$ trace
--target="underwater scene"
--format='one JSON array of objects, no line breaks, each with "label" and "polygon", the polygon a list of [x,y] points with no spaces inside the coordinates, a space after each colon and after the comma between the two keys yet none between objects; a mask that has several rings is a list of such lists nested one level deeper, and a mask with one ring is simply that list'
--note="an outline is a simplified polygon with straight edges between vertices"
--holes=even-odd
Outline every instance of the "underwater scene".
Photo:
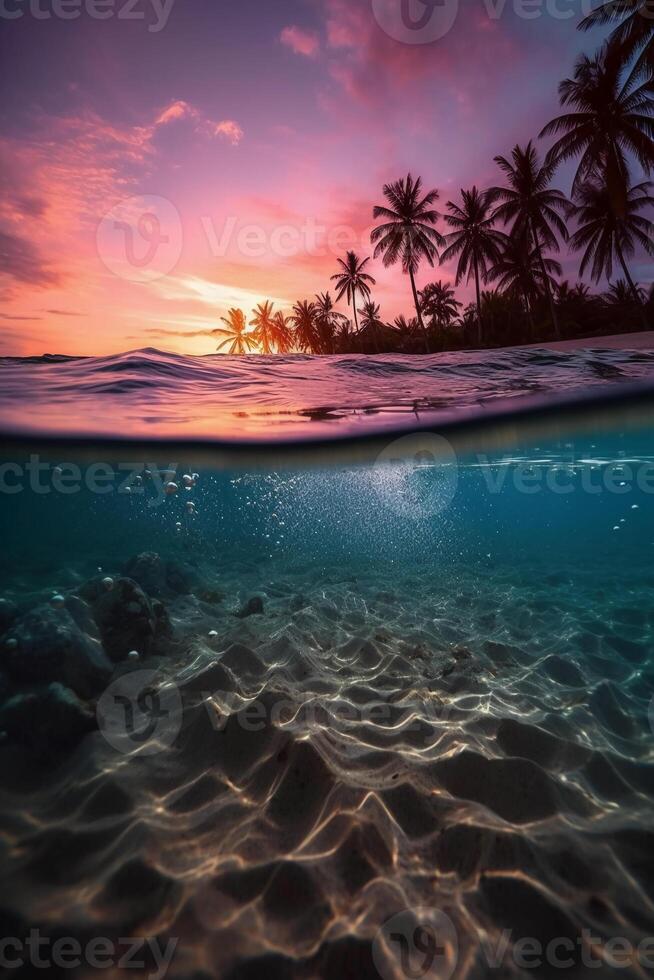
[{"label": "underwater scene", "polygon": [[543,420],[509,416],[499,428],[403,432],[370,443],[245,454],[131,443],[120,453],[99,444],[8,448],[0,469],[3,560],[0,570],[0,740],[3,911],[3,976],[133,976],[242,980],[328,980],[650,976],[654,971],[654,654],[654,468],[650,409],[629,414],[612,405],[612,424],[597,410]]}]

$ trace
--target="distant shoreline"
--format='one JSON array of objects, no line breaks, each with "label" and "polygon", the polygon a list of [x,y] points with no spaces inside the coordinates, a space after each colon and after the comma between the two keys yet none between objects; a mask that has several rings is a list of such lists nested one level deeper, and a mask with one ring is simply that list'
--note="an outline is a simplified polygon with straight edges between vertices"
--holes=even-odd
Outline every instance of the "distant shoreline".
[{"label": "distant shoreline", "polygon": [[[348,356],[365,357],[395,356],[434,357],[440,354],[463,353],[472,353],[478,351],[508,351],[528,349],[547,349],[567,352],[587,349],[606,350],[654,350],[654,329],[620,334],[592,336],[558,341],[543,341],[534,343],[502,347],[460,348],[427,354],[414,353],[410,355],[400,352],[393,354],[342,354],[332,355],[338,357]],[[14,355],[0,355],[2,360],[31,361],[48,361],[52,363],[72,361],[96,357],[117,356],[122,353],[136,353],[137,349],[133,351],[119,352],[113,355],[55,355],[51,354],[18,356]],[[190,354],[182,356],[197,357],[212,356],[214,352],[208,354]],[[160,353],[178,355],[182,352],[161,350]],[[306,357],[306,354],[287,354],[282,357],[299,356]],[[251,357],[258,355],[221,355]],[[330,355],[312,355],[321,358]]]},{"label": "distant shoreline", "polygon": [[591,337],[539,343],[509,347],[498,349],[507,350],[543,348],[562,351],[571,351],[587,349],[595,349],[654,350],[654,331],[639,331],[630,333]]}]

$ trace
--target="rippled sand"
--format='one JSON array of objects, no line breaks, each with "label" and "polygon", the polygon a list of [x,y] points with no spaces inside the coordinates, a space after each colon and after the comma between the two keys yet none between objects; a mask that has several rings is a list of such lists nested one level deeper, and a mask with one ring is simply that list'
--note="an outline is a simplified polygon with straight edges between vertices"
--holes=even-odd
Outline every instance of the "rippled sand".
[{"label": "rippled sand", "polygon": [[[224,561],[219,572],[202,568],[203,588],[166,602],[176,633],[164,655],[118,666],[115,676],[135,692],[141,670],[155,670],[162,703],[170,709],[152,739],[125,752],[97,732],[87,735],[61,765],[36,768],[26,751],[6,743],[1,747],[4,935],[25,936],[31,924],[48,937],[145,936],[178,941],[168,976],[178,978],[405,978],[399,948],[378,930],[401,910],[440,910],[451,924],[432,969],[416,977],[557,976],[548,965],[522,973],[513,963],[510,944],[528,936],[544,943],[559,936],[575,944],[574,964],[564,975],[614,976],[595,946],[593,967],[582,965],[578,944],[585,928],[602,941],[619,935],[636,945],[654,929],[653,740],[646,709],[654,690],[652,654],[654,575],[641,569],[589,573],[582,565],[548,570],[533,560],[508,572],[491,562],[449,570],[445,578],[429,565],[411,572],[347,566],[346,570],[278,560],[263,565]],[[240,618],[234,615],[253,595],[263,598],[263,613]],[[504,930],[512,930],[501,966],[488,966]],[[635,963],[619,976],[644,976]],[[98,975],[82,966],[75,976]]]}]

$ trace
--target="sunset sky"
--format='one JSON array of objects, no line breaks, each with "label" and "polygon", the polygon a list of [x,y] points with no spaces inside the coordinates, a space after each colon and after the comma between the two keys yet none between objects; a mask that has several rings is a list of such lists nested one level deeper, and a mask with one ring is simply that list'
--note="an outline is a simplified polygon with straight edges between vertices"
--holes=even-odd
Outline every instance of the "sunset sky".
[{"label": "sunset sky", "polygon": [[[202,354],[216,349],[209,332],[229,306],[250,307],[266,297],[285,307],[325,289],[346,244],[367,255],[372,205],[381,201],[381,185],[411,171],[441,191],[440,210],[464,186],[499,182],[493,156],[533,137],[557,109],[556,84],[571,71],[577,52],[596,48],[602,35],[577,33],[579,3],[559,3],[574,19],[521,19],[510,1],[499,18],[490,17],[483,2],[462,2],[456,25],[446,37],[431,44],[409,45],[390,38],[380,27],[371,0],[176,0],[164,25],[158,19],[159,2],[140,0],[131,8],[142,20],[117,15],[126,0],[107,0],[108,19],[94,19],[83,4],[78,19],[36,18],[25,0],[8,0],[6,6],[24,14],[3,24],[1,162],[4,178],[0,191],[0,353],[105,353],[145,346]],[[125,235],[115,224],[142,206],[158,215],[163,245],[153,267],[124,261]],[[377,260],[371,269],[378,281],[374,294],[387,320],[411,309],[408,283],[399,270],[385,270]],[[433,271],[424,265],[418,283],[434,278],[454,279],[452,266]],[[578,259],[564,258],[565,274],[574,279]],[[636,262],[635,277],[651,281],[651,270]],[[133,251],[142,258],[149,243],[136,237]],[[567,192],[570,175],[561,173],[557,183]],[[147,236],[154,230],[149,218],[142,227]],[[127,198],[132,202],[102,218]]]}]

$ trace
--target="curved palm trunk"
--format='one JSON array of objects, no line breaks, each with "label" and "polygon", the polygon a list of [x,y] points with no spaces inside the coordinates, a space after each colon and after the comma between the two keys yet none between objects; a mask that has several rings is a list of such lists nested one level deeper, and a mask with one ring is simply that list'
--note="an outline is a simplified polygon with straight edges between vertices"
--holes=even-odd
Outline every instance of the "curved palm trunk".
[{"label": "curved palm trunk", "polygon": [[378,326],[375,321],[372,325],[372,334],[374,351],[375,355],[380,353],[379,347]]},{"label": "curved palm trunk", "polygon": [[482,330],[481,299],[480,281],[479,277],[478,262],[477,256],[475,254],[474,261],[474,269],[476,293],[477,312],[478,330],[478,343],[481,347],[483,341]]},{"label": "curved palm trunk", "polygon": [[628,269],[624,255],[620,245],[616,240],[616,253],[626,279],[639,310],[640,318],[644,328],[647,329],[648,325],[642,300]]},{"label": "curved palm trunk", "polygon": [[420,308],[419,300],[414,277],[413,271],[409,266],[409,273],[412,290],[416,312],[419,325],[423,332],[425,340],[425,348],[427,354],[431,352],[428,333],[425,326]]},{"label": "curved palm trunk", "polygon": [[352,292],[352,305],[354,318],[355,328],[355,334],[358,334],[359,330],[357,313],[356,304],[356,292],[354,289]]},{"label": "curved palm trunk", "polygon": [[549,278],[545,266],[541,245],[532,222],[530,226],[532,238],[537,252],[542,275],[544,288],[547,296],[552,324],[553,325],[556,339],[560,339],[560,331],[558,318],[551,289]]},{"label": "curved palm trunk", "polygon": [[523,287],[523,298],[527,314],[530,331],[530,336],[533,341],[535,332],[535,327],[531,305],[527,289]]}]

